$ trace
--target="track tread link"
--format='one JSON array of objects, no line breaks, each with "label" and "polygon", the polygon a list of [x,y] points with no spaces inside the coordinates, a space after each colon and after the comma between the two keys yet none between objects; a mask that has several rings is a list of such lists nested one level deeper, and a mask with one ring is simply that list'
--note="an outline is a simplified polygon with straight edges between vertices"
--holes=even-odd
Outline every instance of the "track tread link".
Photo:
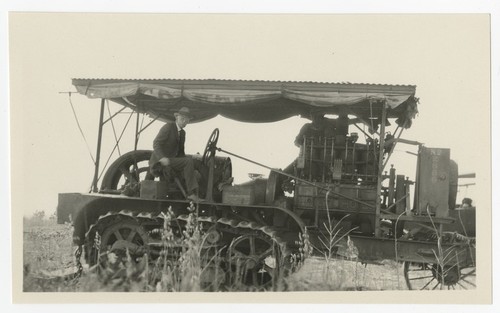
[{"label": "track tread link", "polygon": [[[242,235],[252,234],[262,237],[267,237],[277,243],[281,249],[283,255],[287,256],[291,254],[287,246],[287,243],[278,236],[278,231],[270,226],[264,226],[254,222],[242,221],[226,218],[219,218],[212,216],[197,216],[198,222],[214,224],[218,225],[217,228],[223,231],[228,230],[233,233],[235,238]],[[102,233],[104,229],[118,218],[131,218],[137,222],[141,226],[148,223],[154,223],[162,226],[166,216],[163,211],[156,214],[148,212],[135,212],[127,210],[110,211],[105,214],[100,216],[89,228],[85,235],[86,240],[86,244],[93,244],[95,233]],[[179,220],[187,222],[190,215],[182,214],[171,220]]]}]

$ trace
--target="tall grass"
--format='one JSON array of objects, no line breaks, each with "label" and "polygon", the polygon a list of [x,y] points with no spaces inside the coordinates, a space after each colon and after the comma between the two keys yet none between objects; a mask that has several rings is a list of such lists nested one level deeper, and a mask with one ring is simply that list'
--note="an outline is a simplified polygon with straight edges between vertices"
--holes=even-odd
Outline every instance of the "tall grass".
[{"label": "tall grass", "polygon": [[[283,253],[281,259],[275,261],[282,265],[287,263],[293,267],[292,271],[274,278],[269,286],[261,287],[245,284],[241,274],[237,274],[243,265],[234,262],[237,266],[231,270],[232,275],[241,275],[233,280],[228,280],[229,268],[223,261],[227,258],[226,252],[209,245],[210,228],[203,227],[195,208],[191,206],[189,215],[183,228],[182,236],[178,236],[172,222],[177,218],[171,210],[165,213],[163,227],[161,231],[161,245],[160,254],[155,260],[148,254],[141,258],[136,258],[127,253],[124,259],[110,252],[105,252],[104,262],[93,266],[85,263],[82,256],[83,270],[81,277],[74,280],[66,280],[58,278],[51,271],[63,268],[75,269],[74,250],[71,246],[71,225],[48,224],[43,230],[36,229],[40,235],[35,237],[25,237],[25,266],[30,269],[24,273],[24,291],[31,291],[96,292],[94,291],[167,292],[206,291],[317,291],[336,290],[397,289],[396,279],[392,272],[392,263],[388,263],[391,267],[373,265],[363,266],[354,258],[338,258],[333,251],[321,258],[311,257],[313,248],[307,232],[298,236],[299,254],[291,258]],[[353,253],[354,247],[348,237],[343,237],[345,253]],[[337,234],[338,223],[331,221],[328,235]],[[339,244],[340,240],[328,238],[328,242]],[[27,225],[28,232],[34,231],[32,225]],[[51,258],[54,263],[47,263]],[[41,241],[46,241],[42,246]]]},{"label": "tall grass", "polygon": [[42,291],[53,290],[58,291],[69,287],[68,282],[62,283],[53,277],[56,275],[63,275],[67,273],[63,269],[71,269],[74,263],[72,246],[71,241],[73,230],[71,224],[57,225],[54,218],[45,218],[44,211],[38,211],[31,217],[24,217],[23,222],[23,291]]}]

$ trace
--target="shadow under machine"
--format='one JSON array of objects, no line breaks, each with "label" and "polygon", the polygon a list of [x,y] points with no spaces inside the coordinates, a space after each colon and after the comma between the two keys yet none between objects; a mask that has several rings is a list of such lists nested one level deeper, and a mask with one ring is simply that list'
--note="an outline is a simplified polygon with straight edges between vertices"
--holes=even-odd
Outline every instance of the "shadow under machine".
[{"label": "shadow under machine", "polygon": [[[301,153],[290,157],[291,165],[283,164],[283,170],[272,168],[222,147],[224,135],[216,129],[210,134],[195,134],[209,136],[203,154],[190,155],[194,160],[201,194],[207,201],[196,204],[198,214],[211,234],[210,244],[216,246],[229,256],[239,255],[248,264],[249,284],[257,284],[254,278],[259,274],[259,281],[269,281],[278,269],[270,269],[265,260],[276,256],[270,247],[278,245],[282,253],[289,255],[299,254],[298,240],[306,234],[316,253],[334,252],[341,258],[353,253],[362,262],[374,262],[384,259],[392,259],[403,262],[406,281],[410,289],[471,287],[466,279],[475,275],[475,209],[460,210],[455,207],[459,174],[449,149],[427,147],[420,142],[403,139],[403,131],[411,126],[417,112],[416,86],[368,84],[223,80],[139,80],[73,79],[73,84],[79,93],[91,99],[100,99],[101,108],[95,172],[90,193],[68,193],[59,195],[58,222],[66,222],[70,215],[75,226],[74,243],[85,250],[91,264],[98,262],[97,255],[105,251],[137,251],[138,257],[146,251],[153,256],[158,253],[160,239],[153,234],[164,225],[164,213],[171,209],[181,225],[189,213],[182,178],[174,173],[168,177],[155,177],[149,172],[148,161],[153,151],[137,149],[140,134],[154,122],[173,120],[173,113],[186,106],[194,115],[193,123],[202,122],[218,115],[245,123],[271,123],[299,115],[306,117],[320,115],[319,131],[305,132],[298,138]],[[99,160],[104,129],[112,127],[118,144],[120,140],[112,124],[113,118],[126,112],[135,119],[135,149],[120,156],[103,170]],[[415,180],[397,172],[390,159],[397,144],[417,146]],[[233,184],[231,156],[268,168],[269,174],[266,178],[256,177],[242,184]],[[225,270],[230,271],[234,266],[232,258],[225,261]],[[411,276],[417,272],[428,272],[429,279]],[[109,101],[120,106],[114,114],[109,109]],[[102,235],[99,246],[94,245],[96,233]],[[134,235],[123,239],[121,232]],[[255,139],[255,149],[259,148],[259,138]],[[152,120],[144,125],[144,116]],[[412,203],[410,195],[412,188],[414,192]]]}]

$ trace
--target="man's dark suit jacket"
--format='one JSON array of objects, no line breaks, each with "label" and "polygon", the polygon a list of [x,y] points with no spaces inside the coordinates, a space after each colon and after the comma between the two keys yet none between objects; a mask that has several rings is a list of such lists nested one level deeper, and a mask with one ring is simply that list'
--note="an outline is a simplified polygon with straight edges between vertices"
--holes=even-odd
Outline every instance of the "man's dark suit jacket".
[{"label": "man's dark suit jacket", "polygon": [[169,158],[180,157],[185,157],[184,148],[184,142],[180,143],[179,133],[175,122],[167,122],[160,130],[153,143],[153,149],[154,149],[148,165],[152,166],[158,162],[161,158],[165,157]]}]

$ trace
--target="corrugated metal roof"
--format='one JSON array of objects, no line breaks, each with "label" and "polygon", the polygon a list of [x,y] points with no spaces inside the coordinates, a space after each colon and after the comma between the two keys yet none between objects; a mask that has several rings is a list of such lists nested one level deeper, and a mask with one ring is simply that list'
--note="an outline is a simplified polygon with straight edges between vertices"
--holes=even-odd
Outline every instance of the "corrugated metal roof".
[{"label": "corrugated metal roof", "polygon": [[168,78],[100,78],[71,78],[74,80],[78,80],[97,81],[101,82],[108,81],[121,81],[126,82],[141,81],[156,82],[160,81],[171,82],[215,82],[231,82],[254,83],[266,83],[289,84],[310,84],[333,85],[346,85],[369,86],[403,87],[408,87],[415,88],[417,85],[399,84],[391,84],[369,83],[334,82],[314,81],[295,81],[287,80],[289,81],[275,80],[260,80],[230,79],[219,79],[215,78],[201,79],[190,79]]},{"label": "corrugated metal roof", "polygon": [[98,78],[81,78],[77,79],[73,79],[73,85],[87,86],[96,85],[120,83],[155,84],[163,85],[174,88],[191,89],[189,88],[200,89],[210,89],[233,90],[243,89],[248,90],[283,90],[289,88],[301,91],[313,92],[317,91],[330,92],[374,93],[411,94],[415,94],[416,86],[412,85],[401,85],[379,84],[361,83],[339,82],[341,83],[329,82],[295,81],[252,80],[211,79],[120,79]]}]

